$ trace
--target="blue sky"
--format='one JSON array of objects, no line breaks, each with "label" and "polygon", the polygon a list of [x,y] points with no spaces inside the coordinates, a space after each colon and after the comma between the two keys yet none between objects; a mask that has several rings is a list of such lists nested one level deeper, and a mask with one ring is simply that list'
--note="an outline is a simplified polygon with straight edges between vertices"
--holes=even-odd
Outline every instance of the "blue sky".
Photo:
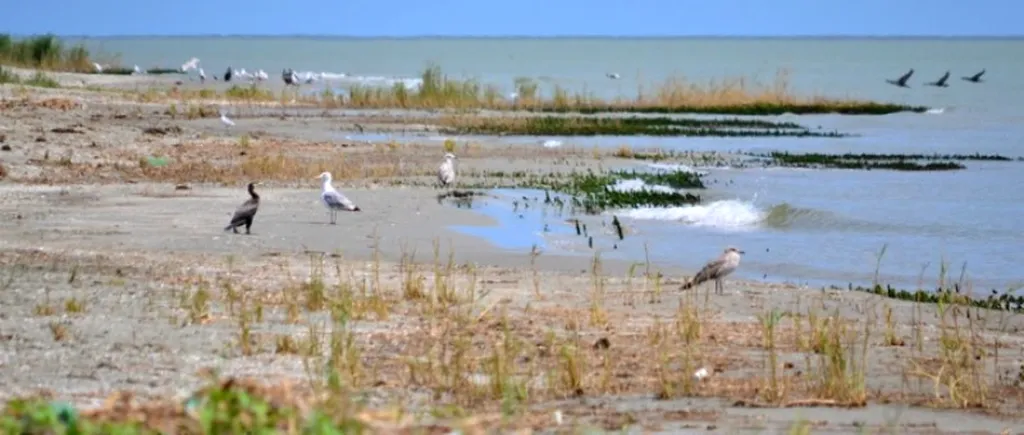
[{"label": "blue sky", "polygon": [[191,35],[195,34],[397,36],[436,35],[454,36],[477,35],[518,35],[541,36],[572,35],[643,36],[700,35],[756,36],[769,35],[1018,35],[1024,33],[1018,19],[1024,15],[1024,3],[1020,0],[613,0],[332,0],[175,0],[167,3],[148,0],[12,0],[0,17],[0,32],[19,34],[54,33],[65,35]]}]

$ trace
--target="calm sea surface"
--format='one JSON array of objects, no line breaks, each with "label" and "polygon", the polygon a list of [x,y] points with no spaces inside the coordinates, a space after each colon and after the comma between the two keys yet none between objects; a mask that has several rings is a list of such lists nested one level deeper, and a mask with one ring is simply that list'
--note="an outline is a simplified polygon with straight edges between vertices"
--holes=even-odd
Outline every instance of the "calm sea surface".
[{"label": "calm sea surface", "polygon": [[[641,85],[647,89],[672,76],[700,83],[743,75],[748,82],[773,83],[778,72],[785,71],[790,89],[798,93],[878,100],[933,107],[933,113],[878,116],[781,116],[802,124],[855,134],[848,138],[783,138],[723,139],[685,138],[562,138],[567,146],[653,145],[683,150],[924,153],[992,153],[1024,157],[1024,80],[1024,40],[738,39],[488,39],[364,40],[283,38],[154,38],[87,40],[89,47],[120,55],[123,64],[145,67],[179,65],[196,56],[208,72],[221,72],[228,67],[265,70],[277,81],[281,69],[348,74],[345,83],[413,82],[428,61],[438,64],[450,75],[471,77],[511,90],[515,77],[533,77],[549,90],[554,84],[607,97],[634,96]],[[738,274],[742,277],[826,284],[865,283],[873,277],[877,251],[888,245],[880,270],[882,278],[898,286],[914,286],[923,270],[927,285],[934,284],[941,262],[946,261],[956,277],[965,263],[968,277],[976,287],[1007,289],[1024,283],[1024,162],[1003,163],[967,162],[968,170],[936,173],[874,171],[762,169],[710,169],[711,188],[706,205],[665,210],[638,210],[615,212],[639,233],[619,243],[608,255],[642,260],[645,240],[652,259],[696,268],[727,244],[738,244],[748,253]],[[580,251],[577,238],[555,231],[544,233],[538,228],[559,226],[557,218],[529,214],[501,234],[481,234],[510,249],[528,249],[533,242],[550,250]],[[505,222],[512,214],[508,204],[491,204],[480,210]],[[909,90],[887,85],[883,79],[899,76],[914,67]],[[922,86],[951,70],[948,89]],[[987,69],[983,84],[968,83],[959,78]],[[535,146],[538,138],[504,139]],[[508,240],[522,237],[532,241],[509,245]],[[608,72],[621,74],[619,81],[606,78]]]}]

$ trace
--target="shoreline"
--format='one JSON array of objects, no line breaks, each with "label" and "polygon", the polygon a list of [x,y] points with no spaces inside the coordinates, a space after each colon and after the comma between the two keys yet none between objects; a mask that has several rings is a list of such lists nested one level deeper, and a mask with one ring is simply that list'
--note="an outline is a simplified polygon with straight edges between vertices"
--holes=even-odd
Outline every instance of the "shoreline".
[{"label": "shoreline", "polygon": [[[556,429],[555,411],[565,417],[561,427],[647,430],[778,431],[813,424],[816,430],[973,430],[990,433],[1024,430],[1016,411],[1024,404],[1020,362],[1024,316],[967,306],[914,303],[863,293],[727,278],[724,295],[709,295],[710,283],[685,293],[676,289],[693,272],[659,262],[633,267],[630,262],[589,256],[522,255],[493,248],[486,240],[449,229],[454,226],[490,227],[495,221],[474,211],[438,204],[432,183],[443,143],[386,144],[331,139],[366,119],[263,118],[228,129],[214,119],[176,119],[160,110],[167,105],[139,103],[85,89],[29,90],[28,99],[5,109],[0,200],[0,252],[0,303],[8,308],[0,319],[0,341],[12,357],[0,364],[4,401],[43,389],[78,406],[103,408],[114,391],[132,391],[139,399],[180,400],[206,382],[198,372],[216,370],[220,377],[249,376],[301,385],[307,399],[329,379],[307,368],[327,366],[346,386],[335,399],[365,398],[359,409],[386,410],[393,405],[424,418],[369,424],[376,429],[456,424],[440,415],[514,416],[480,423],[485,429]],[[646,163],[615,158],[615,150],[457,144],[457,153],[469,168],[458,182],[499,185],[510,178],[494,172],[565,173]],[[328,225],[314,176],[324,169],[333,170],[334,185],[363,209],[358,213],[341,213],[336,226]],[[266,180],[251,237],[220,231],[245,197],[245,182]],[[841,405],[809,421],[798,403]],[[721,153],[691,154],[687,163],[730,158]],[[600,215],[587,218],[591,232],[606,232]],[[710,375],[693,382],[693,372],[702,368]],[[21,92],[2,85],[5,98]],[[711,246],[708,259],[724,247]]]}]

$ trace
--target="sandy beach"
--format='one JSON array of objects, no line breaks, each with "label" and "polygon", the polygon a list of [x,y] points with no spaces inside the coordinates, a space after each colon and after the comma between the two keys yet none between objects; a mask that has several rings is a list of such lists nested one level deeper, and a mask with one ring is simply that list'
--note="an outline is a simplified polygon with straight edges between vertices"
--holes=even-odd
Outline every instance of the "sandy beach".
[{"label": "sandy beach", "polygon": [[[726,279],[726,295],[707,295],[711,284],[684,293],[678,286],[697,271],[668,268],[656,258],[641,266],[589,256],[523,255],[450,229],[453,225],[494,226],[493,220],[437,199],[448,190],[432,185],[444,151],[432,124],[385,113],[333,113],[297,107],[229,106],[236,126],[226,128],[215,115],[187,116],[190,107],[227,107],[215,101],[145,100],[123,92],[176,80],[59,73],[57,89],[0,85],[0,344],[0,397],[5,399],[41,393],[85,407],[99,407],[115,391],[132,391],[142,400],[181,400],[204,383],[203,371],[305,385],[320,382],[329,359],[370,409],[405,408],[418,417],[401,423],[409,427],[450,420],[434,410],[453,406],[480,417],[479,427],[561,432],[577,426],[649,432],[782,433],[1022,433],[1024,401],[1024,322],[1018,314],[900,301],[861,293]],[[461,186],[500,184],[497,171],[548,174],[588,169],[607,170],[632,163],[609,150],[480,142],[457,144]],[[250,236],[222,231],[251,181],[260,181],[261,205]],[[335,185],[363,210],[340,214],[337,225],[329,225],[316,177],[323,169],[333,172]],[[356,130],[387,131],[396,129],[422,131],[424,143],[382,143],[344,138]],[[586,222],[610,238],[613,231],[597,215]],[[729,243],[707,247],[709,259]],[[518,416],[512,419],[490,418],[503,412]],[[349,345],[331,346],[338,336]]]}]

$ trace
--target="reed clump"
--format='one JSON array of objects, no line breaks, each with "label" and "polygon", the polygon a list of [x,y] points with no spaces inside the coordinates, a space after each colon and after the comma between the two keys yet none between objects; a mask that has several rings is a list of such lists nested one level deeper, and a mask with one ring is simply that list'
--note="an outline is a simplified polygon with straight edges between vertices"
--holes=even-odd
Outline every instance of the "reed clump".
[{"label": "reed clump", "polygon": [[[513,84],[513,96],[509,96],[498,86],[485,84],[473,79],[458,79],[447,76],[438,65],[428,65],[420,75],[418,84],[399,82],[389,87],[353,86],[345,90],[327,89],[316,95],[300,95],[294,90],[283,90],[276,100],[297,102],[328,108],[348,108],[461,109],[518,110],[536,112],[575,113],[591,114],[600,112],[681,114],[700,113],[743,115],[763,115],[828,113],[878,115],[905,111],[922,112],[928,108],[885,103],[818,97],[797,97],[789,87],[787,74],[780,72],[772,86],[753,86],[743,79],[715,81],[702,85],[679,79],[666,80],[652,91],[638,90],[636,98],[605,100],[584,92],[574,92],[555,84],[549,97],[542,95],[540,85],[531,78],[517,78]],[[234,98],[250,101],[265,100],[269,98],[240,95]]]},{"label": "reed clump", "polygon": [[68,46],[53,34],[39,35],[18,39],[9,34],[0,34],[0,63],[18,67],[33,68],[57,71],[86,72],[95,70],[89,52],[82,44]]},{"label": "reed clump", "polygon": [[507,117],[455,116],[444,118],[440,123],[443,134],[513,135],[584,136],[611,135],[634,136],[638,135],[655,136],[751,137],[760,136],[829,137],[844,137],[841,133],[812,131],[795,123],[733,118],[717,119],[704,119],[657,117],[524,116],[518,117]]}]

